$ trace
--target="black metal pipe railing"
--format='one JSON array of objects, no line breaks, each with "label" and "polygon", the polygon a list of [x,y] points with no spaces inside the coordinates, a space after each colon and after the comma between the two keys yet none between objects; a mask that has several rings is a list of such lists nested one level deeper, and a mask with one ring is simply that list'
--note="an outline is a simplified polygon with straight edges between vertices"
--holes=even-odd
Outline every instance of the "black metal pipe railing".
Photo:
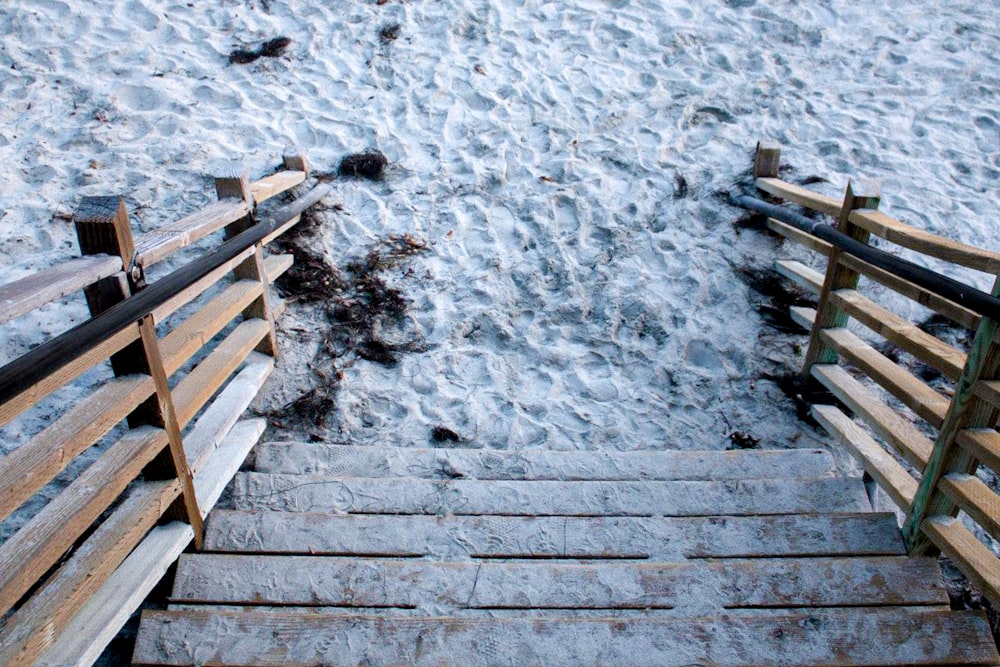
[{"label": "black metal pipe railing", "polygon": [[829,243],[847,253],[910,282],[938,296],[956,303],[983,316],[1000,321],[1000,299],[990,294],[858,241],[823,222],[810,219],[787,209],[746,195],[739,195],[734,198],[735,203],[744,208],[784,222],[802,231]]},{"label": "black metal pipe railing", "polygon": [[174,296],[263,239],[271,233],[322,199],[332,189],[329,184],[320,184],[293,202],[276,210],[248,229],[228,240],[217,248],[186,264],[100,314],[42,344],[0,368],[0,404],[10,400],[64,366],[83,355],[133,322],[137,322]]}]

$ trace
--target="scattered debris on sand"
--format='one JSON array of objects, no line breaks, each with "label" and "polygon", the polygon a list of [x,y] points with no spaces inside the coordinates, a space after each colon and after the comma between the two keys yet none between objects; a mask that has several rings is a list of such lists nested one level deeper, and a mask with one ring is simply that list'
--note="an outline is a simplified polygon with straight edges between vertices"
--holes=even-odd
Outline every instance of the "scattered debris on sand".
[{"label": "scattered debris on sand", "polygon": [[339,166],[339,175],[346,177],[358,177],[373,180],[381,180],[384,175],[384,170],[388,163],[387,159],[384,154],[377,150],[369,149],[361,153],[353,154],[344,157]]},{"label": "scattered debris on sand", "polygon": [[279,57],[284,54],[285,50],[293,42],[290,38],[282,36],[266,41],[262,45],[255,49],[236,49],[231,52],[229,56],[229,64],[246,64],[251,63],[262,57]]},{"label": "scattered debris on sand", "polygon": [[399,37],[401,32],[401,28],[400,24],[393,24],[383,27],[379,32],[379,37],[382,42],[386,43],[397,40]]}]

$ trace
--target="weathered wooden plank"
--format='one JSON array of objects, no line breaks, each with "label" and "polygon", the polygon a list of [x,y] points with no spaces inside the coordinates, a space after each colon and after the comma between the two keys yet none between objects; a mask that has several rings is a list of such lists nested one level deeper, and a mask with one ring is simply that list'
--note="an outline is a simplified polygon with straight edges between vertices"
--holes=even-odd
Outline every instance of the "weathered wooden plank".
[{"label": "weathered wooden plank", "polygon": [[279,255],[270,255],[264,259],[264,266],[265,274],[269,283],[272,283],[291,268],[294,262],[294,256],[290,254],[281,254]]},{"label": "weathered wooden plank", "polygon": [[725,608],[760,608],[906,605],[948,605],[948,597],[935,559],[883,558],[833,558],[729,560],[671,564],[608,561],[588,564],[550,562],[476,563],[445,563],[416,560],[351,559],[309,556],[268,556],[201,554],[183,556],[178,566],[172,597],[173,602],[283,606],[400,607],[446,610],[470,608],[491,609],[674,609],[683,614],[718,612]]},{"label": "weathered wooden plank", "polygon": [[265,247],[277,238],[281,236],[300,222],[302,216],[295,216],[284,224],[276,229],[275,231],[268,235],[261,241],[261,245]]},{"label": "weathered wooden plank", "polygon": [[0,426],[8,423],[24,411],[60,387],[74,380],[95,365],[107,359],[114,353],[139,339],[138,325],[130,325],[46,377],[8,401],[0,405]]},{"label": "weathered wooden plank", "polygon": [[478,514],[536,516],[682,516],[780,514],[863,511],[871,508],[859,480],[836,478],[757,480],[638,482],[447,480],[348,478],[325,475],[287,475],[260,473],[241,473],[234,479],[232,501],[236,509],[266,509],[286,511],[411,514]]},{"label": "weathered wooden plank", "polygon": [[163,338],[161,346],[166,374],[170,377],[261,294],[262,286],[258,281],[240,280],[227,287]]},{"label": "weathered wooden plank", "polygon": [[544,480],[710,480],[832,476],[836,470],[832,455],[823,450],[645,451],[612,452],[606,451],[579,451],[567,452],[544,450],[441,449],[374,447],[302,442],[265,442],[256,449],[255,471],[265,473],[308,474],[319,473],[345,476]]},{"label": "weathered wooden plank", "polygon": [[259,204],[304,182],[306,175],[303,171],[294,171],[285,170],[263,178],[249,185],[255,204]]},{"label": "weathered wooden plank", "polygon": [[800,205],[823,213],[835,218],[839,217],[843,201],[839,198],[823,195],[803,187],[786,182],[776,178],[757,178],[755,183],[758,188],[770,194]]},{"label": "weathered wooden plank", "polygon": [[150,376],[136,375],[112,379],[87,397],[41,432],[16,449],[0,462],[0,519],[5,518],[63,470],[78,455],[107,433],[153,393],[153,382]]},{"label": "weathered wooden plank", "polygon": [[757,144],[755,151],[753,170],[753,175],[755,179],[760,178],[777,178],[780,170],[780,144],[772,139],[762,139]]},{"label": "weathered wooden plank", "polygon": [[266,427],[266,419],[251,419],[236,423],[219,445],[208,458],[205,465],[195,478],[195,486],[199,507],[203,518],[207,516],[218,500],[227,485],[240,468],[250,451],[260,438]]},{"label": "weathered wooden plank", "polygon": [[888,341],[954,380],[961,374],[966,362],[965,353],[945,343],[894,313],[873,302],[854,290],[839,290],[831,294],[831,301],[838,307]]},{"label": "weathered wooden plank", "polygon": [[267,322],[254,319],[242,322],[197,366],[179,382],[173,393],[178,422],[183,429],[243,361],[260,341],[266,336],[269,330]]},{"label": "weathered wooden plank", "polygon": [[939,429],[950,405],[950,401],[909,372],[893,362],[845,328],[824,329],[820,334],[820,338],[848,362],[861,370],[881,386],[933,426]]},{"label": "weathered wooden plank", "polygon": [[177,521],[153,529],[150,533],[83,606],[50,648],[36,661],[36,667],[64,667],[68,665],[90,665],[97,661],[105,648],[113,639],[192,540],[194,535],[191,525]]},{"label": "weathered wooden plank", "polygon": [[926,255],[994,275],[1000,273],[1000,253],[982,249],[945,238],[908,225],[881,212],[867,210],[851,212],[850,217],[851,222],[888,241]]},{"label": "weathered wooden plank", "polygon": [[823,279],[823,275],[817,271],[797,261],[787,260],[779,260],[775,262],[775,267],[779,274],[787,278],[796,284],[815,294],[819,294],[822,289]]},{"label": "weathered wooden plank", "polygon": [[779,665],[790,666],[950,664],[996,664],[998,658],[984,613],[861,608],[811,611],[779,615],[737,615],[716,619],[635,619],[628,622],[600,619],[575,620],[392,618],[281,612],[146,611],[133,665],[188,665],[192,664],[277,666],[302,665],[494,665],[672,665],[688,667],[693,664],[744,666]]},{"label": "weathered wooden plank", "polygon": [[942,477],[939,482],[939,488],[961,509],[988,532],[992,536],[1000,536],[1000,496],[975,475],[957,473],[951,473]]},{"label": "weathered wooden plank", "polygon": [[923,520],[920,526],[921,531],[931,540],[994,605],[1000,604],[1000,562],[995,554],[981,542],[956,518],[944,516],[933,516]]},{"label": "weathered wooden plank", "polygon": [[70,295],[99,280],[114,276],[122,271],[122,263],[119,258],[108,255],[93,255],[64,261],[52,267],[0,286],[0,325],[55,300]]},{"label": "weathered wooden plank", "polygon": [[175,480],[159,482],[141,482],[133,486],[121,504],[47,581],[45,585],[11,616],[0,631],[0,664],[15,667],[34,665],[38,655],[53,643],[80,608],[122,562],[180,493],[180,484]]},{"label": "weathered wooden plank", "polygon": [[152,310],[153,321],[158,324],[169,316],[220,281],[237,266],[253,254],[254,250],[252,246],[225,262],[188,287],[179,291],[161,305]]},{"label": "weathered wooden plank", "polygon": [[789,515],[738,517],[650,518],[628,517],[511,517],[344,515],[258,511],[215,510],[207,520],[205,551],[221,552],[394,556],[433,556],[439,558],[483,557],[488,558],[647,558],[674,562],[690,558],[716,558],[845,555],[899,555],[905,553],[893,513],[867,513],[836,515]]},{"label": "weathered wooden plank", "polygon": [[250,209],[243,200],[224,199],[207,206],[198,212],[148,233],[139,238],[135,243],[136,264],[142,267],[148,267],[164,259],[180,249],[189,246],[204,237],[247,215]]},{"label": "weathered wooden plank", "polygon": [[1000,472],[1000,434],[993,429],[963,429],[956,435],[956,441],[969,455],[996,472]]},{"label": "weathered wooden plank", "polygon": [[804,329],[809,330],[811,329],[815,321],[816,311],[814,308],[791,306],[789,309],[789,314],[792,320]]},{"label": "weathered wooden plank", "polygon": [[274,359],[259,353],[249,353],[246,364],[198,419],[184,440],[186,454],[193,470],[198,471],[227,435],[249,406],[274,367]]},{"label": "weathered wooden plank", "polygon": [[[980,319],[978,314],[958,304],[930,292],[910,282],[851,255],[841,254],[840,261],[843,265],[944,316],[957,324],[973,331],[978,327]],[[792,226],[777,220],[769,219],[767,223],[768,228],[794,242],[826,256],[830,254],[832,246],[825,242]]]},{"label": "weathered wooden plank", "polygon": [[991,403],[996,408],[1000,409],[1000,381],[992,380],[982,380],[977,382],[974,388],[976,396]]},{"label": "weathered wooden plank", "polygon": [[166,433],[162,429],[140,428],[128,432],[70,485],[0,547],[0,612],[6,612],[43,576],[90,526],[167,443]]},{"label": "weathered wooden plank", "polygon": [[934,444],[912,424],[886,405],[884,401],[850,375],[846,370],[835,364],[813,366],[811,374],[855,413],[860,416],[884,439],[902,455],[905,460],[919,470],[923,469],[929,459]]},{"label": "weathered wooden plank", "polygon": [[905,511],[911,505],[917,489],[917,481],[889,453],[854,422],[836,407],[825,405],[812,405],[812,414],[823,427],[862,464],[863,468],[877,481],[899,507]]}]

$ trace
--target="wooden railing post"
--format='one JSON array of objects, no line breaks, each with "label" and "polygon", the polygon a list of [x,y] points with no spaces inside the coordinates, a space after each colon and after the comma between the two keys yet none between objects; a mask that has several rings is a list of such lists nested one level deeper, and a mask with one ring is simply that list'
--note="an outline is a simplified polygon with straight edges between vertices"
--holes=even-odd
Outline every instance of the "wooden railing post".
[{"label": "wooden railing post", "polygon": [[[803,368],[803,375],[808,381],[812,365],[836,363],[838,354],[821,339],[820,332],[825,329],[843,327],[847,325],[848,315],[831,302],[831,293],[840,289],[853,289],[858,286],[859,274],[843,265],[840,260],[843,251],[833,246],[830,254],[824,284],[821,292],[814,325],[811,332],[809,344]],[[849,217],[851,212],[858,209],[877,209],[879,204],[879,188],[876,183],[863,181],[858,183],[848,182],[843,204],[836,226],[837,230],[863,243],[868,243],[870,233],[850,222]]]},{"label": "wooden railing post", "polygon": [[[264,267],[262,245],[259,241],[255,246],[253,255],[238,265],[233,272],[237,280],[252,280],[262,283],[262,294],[243,311],[243,319],[260,318],[267,322],[269,330],[268,334],[256,349],[277,359],[278,347],[269,285]],[[247,216],[225,227],[225,239],[232,238],[255,224],[256,208],[247,173],[243,166],[233,165],[228,171],[214,180],[218,199],[234,198],[243,199],[248,205],[250,212]]]},{"label": "wooden railing post", "polygon": [[775,141],[767,139],[763,139],[758,142],[756,147],[753,170],[753,174],[755,178],[777,178],[779,175],[780,161],[780,145]]},{"label": "wooden railing post", "polygon": [[[171,515],[188,520],[194,530],[196,547],[201,548],[203,524],[197,504],[193,478],[185,453],[151,315],[147,315],[140,322],[140,339],[111,358],[114,375],[147,374],[153,378],[156,393],[128,416],[130,428],[147,425],[163,428],[168,436],[168,449],[153,460],[144,471],[144,476],[150,479],[180,479],[182,490],[181,507],[170,508]],[[87,289],[86,294],[91,315],[95,316],[131,295],[139,287],[140,275],[130,270],[134,252],[134,245],[123,197],[84,197],[73,217],[83,255],[107,253],[120,256],[129,278],[127,284],[113,277],[100,281]]]},{"label": "wooden railing post", "polygon": [[[993,404],[975,394],[978,382],[1000,379],[1000,346],[997,342],[998,322],[990,317],[983,317],[978,327],[962,374],[956,384],[953,398],[922,477],[916,494],[903,526],[903,534],[909,551],[913,556],[935,552],[934,546],[920,528],[924,520],[936,516],[957,516],[958,506],[937,487],[943,475],[954,473],[974,474],[979,463],[972,455],[956,444],[957,435],[964,429],[991,429],[996,425],[1000,412]],[[1000,298],[1000,277],[998,277],[991,293]]]}]

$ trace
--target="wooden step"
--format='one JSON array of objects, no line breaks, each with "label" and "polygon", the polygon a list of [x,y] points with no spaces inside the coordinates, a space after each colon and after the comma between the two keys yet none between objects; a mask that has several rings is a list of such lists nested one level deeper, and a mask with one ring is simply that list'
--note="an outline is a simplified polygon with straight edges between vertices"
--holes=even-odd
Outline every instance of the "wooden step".
[{"label": "wooden step", "polygon": [[328,514],[217,510],[208,517],[204,547],[207,552],[238,552],[250,554],[277,554],[399,556],[433,556],[440,559],[491,558],[636,558],[675,562],[691,558],[741,558],[846,555],[902,555],[905,551],[893,513],[816,514],[737,517],[642,518],[638,517],[557,517],[332,515]]},{"label": "wooden step", "polygon": [[440,563],[417,559],[394,560],[297,556],[190,554],[180,558],[172,598],[177,603],[289,606],[384,607],[443,609],[674,609],[707,611],[737,608],[813,607],[907,605],[948,605],[948,598],[936,560],[899,557],[806,558],[697,561],[681,564],[606,561],[594,564],[571,564],[549,561]]},{"label": "wooden step", "polygon": [[853,512],[871,509],[860,480],[846,478],[704,481],[636,482],[449,480],[445,481],[408,478],[342,478],[326,475],[290,475],[259,473],[241,473],[234,479],[232,502],[237,510],[267,509],[291,512],[325,512],[378,514],[433,514],[549,516],[679,516],[791,514],[810,512]]},{"label": "wooden step", "polygon": [[133,661],[135,665],[367,665],[484,665],[503,664],[560,666],[597,665],[811,665],[996,664],[999,660],[984,613],[888,608],[858,608],[687,619],[502,619],[384,618],[323,613],[204,610],[200,611],[145,611]]},{"label": "wooden step", "polygon": [[399,448],[342,445],[300,442],[267,442],[256,448],[256,471],[267,473],[301,474],[318,473],[349,477],[353,476],[529,480],[712,480],[831,476],[837,471],[832,456],[824,450],[650,451],[631,452],[522,450]]}]

